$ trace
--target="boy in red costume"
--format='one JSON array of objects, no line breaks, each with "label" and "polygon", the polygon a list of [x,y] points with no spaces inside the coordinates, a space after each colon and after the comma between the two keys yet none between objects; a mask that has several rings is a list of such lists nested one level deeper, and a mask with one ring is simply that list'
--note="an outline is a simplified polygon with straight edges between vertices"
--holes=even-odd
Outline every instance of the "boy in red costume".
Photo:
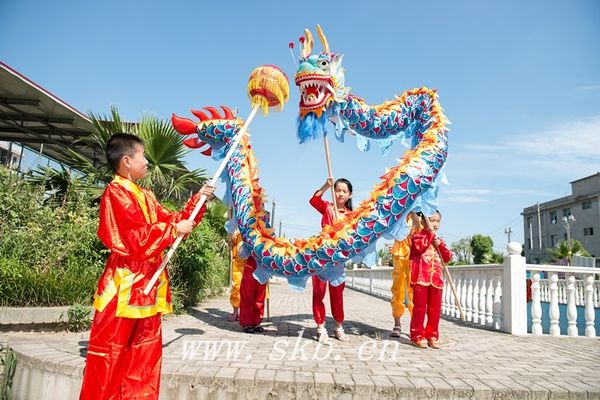
[{"label": "boy in red costume", "polygon": [[201,195],[211,196],[215,187],[206,185],[190,199],[182,212],[171,212],[162,207],[151,192],[138,186],[135,182],[147,175],[148,163],[144,155],[144,145],[141,139],[134,135],[118,133],[112,136],[107,143],[106,154],[108,163],[115,173],[114,179],[106,188],[101,198],[98,237],[110,251],[105,269],[100,279],[94,299],[95,314],[91,329],[80,399],[158,399],[162,356],[161,314],[172,312],[171,296],[167,272],[163,272],[148,296],[144,295],[143,290],[162,261],[162,252],[174,242],[178,235],[187,235],[200,220],[204,211],[203,207],[195,222],[187,221]]},{"label": "boy in red costume", "polygon": [[[425,221],[422,225],[424,229],[413,234],[410,257],[411,277],[411,284],[413,288],[413,300],[414,306],[411,319],[410,330],[410,336],[415,346],[422,348],[430,347],[436,349],[440,347],[439,340],[439,323],[441,315],[441,307],[443,288],[443,263],[450,261],[452,254],[443,241],[436,236],[441,220],[441,214],[437,211],[428,218],[429,224]],[[427,323],[424,327],[425,315],[427,315]]]}]

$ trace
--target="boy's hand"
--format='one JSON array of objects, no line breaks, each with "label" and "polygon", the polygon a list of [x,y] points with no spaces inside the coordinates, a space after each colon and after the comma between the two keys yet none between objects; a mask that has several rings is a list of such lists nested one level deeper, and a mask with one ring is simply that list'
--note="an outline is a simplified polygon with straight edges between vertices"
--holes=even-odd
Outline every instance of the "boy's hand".
[{"label": "boy's hand", "polygon": [[192,222],[188,220],[182,220],[176,224],[176,227],[178,235],[184,235],[188,234],[192,231],[194,226],[193,222]]},{"label": "boy's hand", "polygon": [[439,246],[441,244],[441,240],[436,236],[437,237],[434,237],[433,241],[432,241],[435,246]]},{"label": "boy's hand", "polygon": [[202,195],[206,196],[207,199],[211,199],[213,196],[215,189],[215,187],[209,184],[205,184],[200,190],[199,192],[202,197]]}]

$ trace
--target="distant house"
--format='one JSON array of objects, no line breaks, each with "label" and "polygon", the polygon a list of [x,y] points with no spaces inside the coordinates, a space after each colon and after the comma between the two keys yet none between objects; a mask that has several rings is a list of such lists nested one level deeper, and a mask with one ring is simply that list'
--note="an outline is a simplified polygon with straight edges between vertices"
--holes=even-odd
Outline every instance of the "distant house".
[{"label": "distant house", "polygon": [[0,165],[4,165],[10,167],[8,168],[20,169],[20,166],[22,158],[22,147],[15,145],[11,142],[0,141]]},{"label": "distant house", "polygon": [[[600,171],[590,176],[571,182],[571,195],[524,208],[523,213],[525,246],[525,256],[528,263],[539,263],[548,258],[547,249],[555,246],[559,241],[567,240],[568,236],[567,228],[569,228],[571,238],[580,241],[596,260],[596,266],[600,258]],[[563,217],[569,219],[571,215],[575,220],[567,226],[563,221]]]}]

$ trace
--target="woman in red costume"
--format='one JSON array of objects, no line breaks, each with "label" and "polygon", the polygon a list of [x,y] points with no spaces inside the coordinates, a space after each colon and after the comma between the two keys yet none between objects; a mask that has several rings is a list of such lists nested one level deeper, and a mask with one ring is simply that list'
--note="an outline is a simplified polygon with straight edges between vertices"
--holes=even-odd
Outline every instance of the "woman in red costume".
[{"label": "woman in red costume", "polygon": [[197,195],[193,196],[181,212],[171,212],[162,207],[151,192],[138,186],[135,182],[147,175],[148,163],[144,155],[144,144],[138,136],[127,134],[114,134],[107,143],[106,150],[107,161],[115,173],[114,179],[106,188],[101,198],[98,236],[110,252],[105,269],[100,279],[94,299],[95,314],[91,329],[80,399],[158,399],[162,356],[161,314],[172,312],[171,296],[167,272],[163,272],[148,296],[144,295],[143,290],[162,261],[162,252],[174,242],[178,235],[187,235],[200,220],[204,211],[203,207],[195,222],[187,221],[201,195],[211,196],[215,188],[206,184]]},{"label": "woman in red costume", "polygon": [[[323,301],[328,286],[331,309],[336,325],[334,332],[334,337],[341,341],[346,341],[347,337],[343,329],[342,324],[344,320],[343,293],[345,282],[337,286],[330,285],[331,283],[322,281],[318,276],[312,276],[313,296],[313,313],[314,319],[317,325],[317,341],[327,343],[329,339],[325,325],[325,306]],[[346,179],[341,178],[334,182],[332,177],[329,177],[322,187],[315,192],[309,202],[318,212],[322,214],[321,226],[331,225],[335,222],[333,204],[321,199],[324,192],[333,186],[335,194],[335,201],[340,218],[344,218],[346,213],[352,211],[352,184]]]}]

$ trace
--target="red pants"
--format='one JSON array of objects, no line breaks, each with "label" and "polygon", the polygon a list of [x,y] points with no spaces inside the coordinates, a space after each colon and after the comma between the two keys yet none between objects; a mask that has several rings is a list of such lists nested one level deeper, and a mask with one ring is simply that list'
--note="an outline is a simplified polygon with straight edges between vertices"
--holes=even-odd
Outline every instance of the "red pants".
[{"label": "red pants", "polygon": [[257,326],[261,324],[264,313],[264,308],[266,288],[266,284],[260,284],[252,275],[256,267],[255,259],[248,258],[243,273],[240,288],[240,299],[239,320],[241,327]]},{"label": "red pants", "polygon": [[[427,286],[418,285],[413,285],[413,299],[414,305],[410,327],[410,336],[413,341],[421,339],[439,339],[439,323],[441,315],[442,289],[438,289],[431,285]],[[424,328],[425,315],[427,315],[427,323]]]},{"label": "red pants", "polygon": [[336,322],[341,323],[344,321],[343,292],[345,286],[345,282],[340,285],[335,287],[328,283],[320,280],[317,276],[312,276],[313,294],[313,301],[312,303],[314,320],[319,325],[323,324],[326,318],[324,300],[327,287],[329,286],[329,293],[331,309],[333,317]]},{"label": "red pants", "polygon": [[161,314],[138,319],[115,317],[117,298],[116,296],[101,313],[96,311],[91,329],[80,400],[158,399],[159,393],[162,353]]}]

